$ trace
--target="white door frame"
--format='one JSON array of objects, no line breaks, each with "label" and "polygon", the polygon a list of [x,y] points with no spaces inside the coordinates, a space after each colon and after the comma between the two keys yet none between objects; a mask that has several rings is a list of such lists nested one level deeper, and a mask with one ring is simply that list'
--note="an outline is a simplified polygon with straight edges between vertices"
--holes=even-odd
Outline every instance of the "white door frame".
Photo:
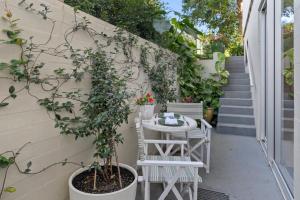
[{"label": "white door frame", "polygon": [[281,22],[282,10],[282,0],[277,0],[279,1],[274,1],[273,7],[274,11],[274,31],[275,29],[274,36],[274,61],[273,65],[274,71],[274,101],[274,108],[273,106],[274,114],[274,119],[273,123],[274,130],[273,134],[273,154],[271,162],[271,166],[282,191],[284,198],[289,200],[294,198],[289,189],[284,177],[283,178],[282,173],[279,169],[279,167],[275,161],[276,160],[280,159],[281,151],[282,120],[281,117],[283,113],[282,106],[282,93],[283,89],[282,82],[282,66],[283,62],[282,55],[282,26]]},{"label": "white door frame", "polygon": [[274,88],[275,78],[274,80],[275,72],[275,57],[274,53],[275,45],[274,43],[275,39],[275,32],[274,34],[275,26],[275,20],[274,18],[275,14],[274,10],[275,6],[275,2],[272,0],[267,0],[267,34],[267,39],[266,44],[268,49],[267,54],[267,68],[268,76],[267,74],[268,83],[266,91],[266,96],[270,98],[266,100],[268,102],[266,106],[266,111],[267,109],[266,116],[266,131],[268,132],[267,137],[267,156],[269,161],[273,160],[274,158],[274,143],[275,139],[274,134],[275,130],[274,123],[275,118],[274,107],[275,102],[274,101]]},{"label": "white door frame", "polygon": [[267,118],[266,111],[266,83],[268,79],[266,75],[267,65],[266,67],[267,61],[267,54],[266,56],[267,44],[266,37],[267,37],[266,33],[267,29],[266,27],[267,23],[267,0],[262,0],[259,7],[258,12],[259,10],[259,23],[260,47],[261,65],[261,72],[260,83],[261,81],[260,93],[260,97],[259,101],[260,101],[259,107],[260,113],[259,111],[260,117],[260,123],[258,127],[258,140],[262,141],[263,145],[266,151],[267,146],[266,141],[267,143],[266,132],[266,116]]}]

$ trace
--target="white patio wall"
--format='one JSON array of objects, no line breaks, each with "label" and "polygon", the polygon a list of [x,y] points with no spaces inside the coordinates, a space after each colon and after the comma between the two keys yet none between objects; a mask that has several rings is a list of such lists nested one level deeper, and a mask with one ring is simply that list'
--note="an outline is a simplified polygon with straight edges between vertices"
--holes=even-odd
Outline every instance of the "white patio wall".
[{"label": "white patio wall", "polygon": [[[25,167],[29,160],[33,162],[32,170],[34,171],[42,168],[47,165],[67,158],[71,161],[79,162],[92,160],[92,152],[91,145],[92,139],[79,139],[75,141],[73,136],[63,136],[59,134],[59,130],[54,128],[54,122],[49,119],[45,109],[38,105],[35,99],[24,92],[20,94],[15,100],[9,101],[10,105],[0,110],[0,152],[11,150],[15,150],[27,142],[32,142],[22,152],[18,159],[21,167]],[[63,166],[54,167],[39,175],[29,176],[20,175],[14,167],[9,171],[7,182],[7,186],[13,186],[17,188],[16,192],[11,194],[5,193],[3,200],[62,200],[68,198],[68,191],[67,180],[70,174],[77,168],[69,165],[62,167]],[[24,31],[23,34],[25,38],[34,35],[34,40],[37,42],[45,41],[50,32],[51,24],[35,14],[25,10],[23,7],[18,6],[18,0],[7,1],[8,8],[12,11],[14,18],[20,18],[19,25]],[[29,0],[38,6],[43,3],[49,6],[52,12],[48,15],[56,20],[56,25],[50,45],[55,47],[64,41],[63,35],[66,29],[72,26],[74,17],[72,8],[56,0]],[[125,139],[124,144],[118,147],[120,161],[134,166],[136,161],[137,153],[137,141],[133,119],[135,115],[134,113],[130,115],[129,124],[122,126],[121,131]],[[83,13],[79,16],[86,16],[92,22],[91,26],[99,32],[103,32],[109,35],[114,34],[115,27],[103,21]],[[8,45],[0,45],[0,62],[8,61],[18,55],[17,49]],[[72,44],[79,48],[92,47],[93,43],[87,35],[75,33]],[[7,95],[8,88],[11,84],[8,80],[0,79],[0,100]],[[60,64],[68,65],[65,60],[53,60],[53,57],[45,57],[42,59],[48,67],[52,65],[58,66]],[[80,87],[88,91],[90,87],[90,81],[88,77],[77,85],[70,83],[69,88]],[[4,15],[4,1],[0,1],[0,14]],[[135,48],[134,53],[135,59],[139,59],[139,49]],[[147,78],[142,73],[139,81],[147,83]],[[145,44],[145,40],[139,38],[138,45]],[[38,88],[33,88],[36,95],[40,94]],[[0,25],[1,29],[5,26],[4,22],[0,20]],[[2,180],[4,172],[0,170],[0,180]],[[6,37],[1,32],[0,38]],[[157,46],[150,43],[152,47],[157,48]],[[154,63],[153,58],[150,62]]]},{"label": "white patio wall", "polygon": [[[198,63],[202,65],[203,66],[204,66],[203,74],[204,72],[204,77],[208,78],[212,73],[216,73],[215,66],[215,64],[218,60],[218,52],[214,52],[213,55],[213,59],[198,60]],[[223,63],[222,67],[225,67],[225,63]]]}]

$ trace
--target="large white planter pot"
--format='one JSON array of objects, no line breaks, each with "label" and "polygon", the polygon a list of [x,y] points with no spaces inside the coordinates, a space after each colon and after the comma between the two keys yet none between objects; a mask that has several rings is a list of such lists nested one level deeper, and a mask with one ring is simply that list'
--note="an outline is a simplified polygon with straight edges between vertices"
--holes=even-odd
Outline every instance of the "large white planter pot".
[{"label": "large white planter pot", "polygon": [[154,111],[155,105],[142,105],[141,107],[140,105],[140,110],[142,117],[142,119],[146,120],[150,120],[153,116],[154,115]]},{"label": "large white planter pot", "polygon": [[75,177],[82,172],[88,169],[88,167],[79,169],[73,173],[70,177],[68,182],[69,186],[69,190],[70,200],[135,200],[136,197],[137,179],[138,176],[136,170],[131,167],[127,165],[123,164],[120,163],[120,167],[124,168],[130,171],[135,177],[134,181],[128,186],[118,191],[104,194],[92,194],[83,192],[78,190],[73,186],[72,181],[74,177]]}]

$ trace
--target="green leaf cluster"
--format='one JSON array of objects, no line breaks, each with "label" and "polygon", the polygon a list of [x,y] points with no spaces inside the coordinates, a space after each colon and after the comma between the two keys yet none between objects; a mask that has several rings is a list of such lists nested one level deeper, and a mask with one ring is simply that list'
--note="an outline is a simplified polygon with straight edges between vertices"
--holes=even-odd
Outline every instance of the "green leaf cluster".
[{"label": "green leaf cluster", "polygon": [[13,160],[11,160],[11,159],[6,157],[2,155],[0,155],[0,168],[5,168],[12,164],[13,164]]},{"label": "green leaf cluster", "polygon": [[112,24],[122,28],[128,31],[141,37],[151,41],[155,41],[160,39],[159,34],[153,27],[153,22],[155,19],[159,19],[163,18],[166,13],[163,8],[162,3],[158,0],[99,0],[65,0],[64,3],[68,4],[76,8],[108,22]]}]

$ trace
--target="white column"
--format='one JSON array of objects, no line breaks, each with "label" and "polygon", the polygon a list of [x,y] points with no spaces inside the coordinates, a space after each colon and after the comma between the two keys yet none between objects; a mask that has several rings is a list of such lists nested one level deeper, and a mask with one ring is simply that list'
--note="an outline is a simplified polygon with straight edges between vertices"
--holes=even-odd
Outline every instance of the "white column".
[{"label": "white column", "polygon": [[295,59],[295,67],[294,75],[295,85],[294,83],[295,91],[295,96],[294,100],[295,104],[295,121],[294,142],[294,193],[295,197],[294,200],[300,200],[300,19],[300,0],[294,0],[295,4],[294,3],[295,9],[295,24],[294,41],[295,53],[294,51]]}]

